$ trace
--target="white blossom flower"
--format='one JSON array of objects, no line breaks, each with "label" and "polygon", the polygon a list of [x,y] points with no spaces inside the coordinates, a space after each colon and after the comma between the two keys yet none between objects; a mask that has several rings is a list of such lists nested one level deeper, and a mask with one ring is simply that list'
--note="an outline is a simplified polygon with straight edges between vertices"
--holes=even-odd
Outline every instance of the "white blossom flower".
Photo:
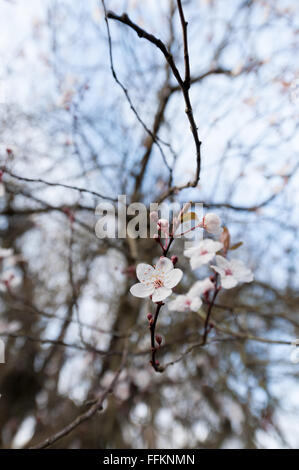
[{"label": "white blossom flower", "polygon": [[198,311],[202,304],[202,300],[200,296],[207,292],[215,287],[214,283],[209,279],[211,278],[207,278],[201,281],[197,281],[190,289],[187,294],[183,295],[178,295],[173,301],[169,302],[168,306],[169,310],[184,312],[190,310],[194,311]]},{"label": "white blossom flower", "polygon": [[169,296],[172,292],[172,288],[176,286],[181,280],[183,273],[180,269],[174,268],[172,261],[169,258],[161,257],[154,268],[150,265],[142,263],[137,265],[136,272],[137,277],[140,282],[132,286],[130,289],[131,294],[137,297],[144,298],[152,295],[153,302],[160,302]]},{"label": "white blossom flower", "polygon": [[221,230],[221,220],[217,214],[213,213],[207,213],[203,218],[203,223],[202,225],[205,230],[210,233],[215,234],[219,234]]},{"label": "white blossom flower", "polygon": [[223,248],[223,243],[219,242],[209,239],[206,239],[201,241],[197,244],[185,250],[184,253],[185,256],[190,258],[191,268],[194,270],[207,263],[211,261],[214,257],[217,251]]},{"label": "white blossom flower", "polygon": [[216,272],[220,274],[221,278],[221,283],[222,287],[227,289],[235,287],[238,283],[247,282],[251,282],[253,279],[253,274],[251,270],[247,268],[243,262],[239,260],[234,259],[230,261],[219,255],[216,255],[216,262],[217,266],[211,266]]}]

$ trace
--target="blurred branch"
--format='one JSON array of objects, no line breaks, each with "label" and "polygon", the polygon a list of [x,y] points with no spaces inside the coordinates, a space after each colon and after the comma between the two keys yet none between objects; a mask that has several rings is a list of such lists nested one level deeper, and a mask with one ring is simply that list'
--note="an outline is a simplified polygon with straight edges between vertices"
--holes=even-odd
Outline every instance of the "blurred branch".
[{"label": "blurred branch", "polygon": [[6,333],[0,332],[0,337],[17,338],[23,338],[29,341],[33,342],[37,342],[43,344],[47,344],[75,349],[85,352],[92,352],[101,355],[120,355],[120,352],[114,352],[102,350],[96,348],[89,345],[89,347],[80,345],[73,343],[67,343],[64,341],[59,340],[45,339],[24,334],[20,333]]},{"label": "blurred branch", "polygon": [[127,357],[127,348],[126,346],[123,352],[121,363],[111,383],[104,392],[98,397],[96,401],[86,412],[81,414],[73,421],[58,432],[37,445],[32,447],[32,449],[42,449],[46,448],[50,446],[71,432],[78,426],[91,418],[98,412],[103,411],[103,404],[109,393],[113,392],[113,390],[119,378],[121,372],[125,364]]},{"label": "blurred branch", "polygon": [[59,183],[49,182],[39,178],[37,179],[26,177],[24,177],[17,175],[5,168],[2,168],[3,172],[18,180],[30,183],[40,183],[48,186],[55,187],[60,187],[77,191],[81,193],[86,193],[105,199],[109,200],[113,202],[117,202],[116,198],[109,197],[95,191],[84,188],[79,187],[65,184],[63,183]]}]

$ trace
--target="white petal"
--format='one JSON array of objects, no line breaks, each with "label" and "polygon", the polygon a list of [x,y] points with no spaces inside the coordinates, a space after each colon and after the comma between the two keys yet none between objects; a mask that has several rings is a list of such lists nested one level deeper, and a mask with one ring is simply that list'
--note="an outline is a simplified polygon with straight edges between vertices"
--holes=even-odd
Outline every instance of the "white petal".
[{"label": "white petal", "polygon": [[153,294],[154,290],[154,286],[152,284],[148,286],[142,283],[137,283],[130,288],[130,291],[132,295],[140,298],[144,298]]},{"label": "white petal", "polygon": [[205,215],[204,220],[204,224],[206,231],[211,232],[209,233],[217,234],[220,232],[221,228],[220,229],[221,224],[221,220],[220,220],[219,216],[213,213],[209,213]]},{"label": "white petal", "polygon": [[216,255],[216,262],[217,266],[225,270],[231,268],[230,263],[228,260],[223,257],[219,255]]},{"label": "white petal", "polygon": [[202,304],[202,301],[200,297],[198,296],[199,297],[195,297],[192,301],[190,307],[191,310],[195,312],[198,311]]},{"label": "white petal", "polygon": [[235,287],[238,283],[238,281],[231,275],[227,276],[221,277],[221,284],[223,288],[228,289]]},{"label": "white petal", "polygon": [[208,263],[209,262],[215,257],[214,253],[208,253],[204,255],[194,256],[194,257],[190,259],[190,263],[192,270],[198,269],[201,266]]},{"label": "white petal", "polygon": [[223,244],[220,242],[212,240],[208,240],[211,242],[213,242],[209,244],[210,250],[211,251],[217,252],[223,248]]},{"label": "white petal", "polygon": [[196,256],[198,253],[199,252],[198,245],[197,246],[193,246],[189,248],[187,248],[184,252],[184,256],[191,258],[192,256]]},{"label": "white petal", "polygon": [[214,284],[210,279],[211,278],[206,278],[206,279],[198,281],[192,286],[188,293],[188,295],[192,298],[202,295],[203,293],[208,291],[209,290],[214,289],[215,285]]},{"label": "white petal", "polygon": [[199,243],[199,247],[201,251],[205,250],[211,252],[216,252],[223,248],[223,244],[221,242],[215,241],[211,239],[208,238],[203,240]]},{"label": "white petal", "polygon": [[217,266],[213,265],[209,266],[216,272],[222,276],[225,277],[225,270]]},{"label": "white petal", "polygon": [[211,239],[206,239],[201,241],[196,245],[191,247],[185,250],[184,254],[187,258],[188,257],[192,258],[192,256],[206,256],[201,254],[205,251],[209,253],[215,253],[221,249],[223,248],[223,244],[219,242],[215,241]]},{"label": "white petal", "polygon": [[248,269],[245,265],[241,260],[233,259],[230,261],[231,269],[232,269],[237,272],[238,271],[243,271]]},{"label": "white petal", "polygon": [[173,269],[173,264],[171,260],[169,258],[165,257],[161,257],[157,262],[155,270],[157,274],[164,273],[166,273]]},{"label": "white petal", "polygon": [[254,280],[254,276],[252,272],[249,269],[247,273],[245,274],[247,275],[243,275],[241,281],[244,282],[252,282]]},{"label": "white petal", "polygon": [[201,281],[200,281],[202,285],[202,292],[204,293],[215,288],[215,284],[213,283],[209,277]]},{"label": "white petal", "polygon": [[176,268],[167,273],[164,278],[164,286],[167,288],[172,288],[176,286],[180,281],[183,275],[183,271],[177,268]]},{"label": "white petal", "polygon": [[235,260],[231,260],[231,265],[234,276],[241,282],[251,282],[253,279],[253,274],[251,270],[247,268],[245,264],[242,261],[234,259]]},{"label": "white petal", "polygon": [[169,310],[174,311],[184,312],[184,311],[188,310],[189,306],[188,305],[188,296],[186,295],[178,295],[174,300],[168,303],[168,306]]},{"label": "white petal", "polygon": [[150,279],[154,272],[154,268],[151,265],[143,263],[141,263],[137,265],[136,271],[136,275],[139,281],[142,282],[146,281]]},{"label": "white petal", "polygon": [[165,287],[156,288],[152,296],[152,301],[155,302],[159,302],[163,300],[169,296],[172,292],[172,290]]}]

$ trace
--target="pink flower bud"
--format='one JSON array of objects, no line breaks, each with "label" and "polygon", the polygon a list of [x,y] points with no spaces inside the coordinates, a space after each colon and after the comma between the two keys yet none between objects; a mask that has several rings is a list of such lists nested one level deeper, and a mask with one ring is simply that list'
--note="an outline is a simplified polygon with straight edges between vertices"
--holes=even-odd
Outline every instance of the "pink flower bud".
[{"label": "pink flower bud", "polygon": [[203,228],[208,232],[214,234],[219,234],[221,229],[221,221],[218,215],[217,215],[213,213],[209,213],[204,216],[203,219]]},{"label": "pink flower bud", "polygon": [[169,231],[169,223],[167,219],[159,219],[157,223],[158,229],[160,229],[164,234],[168,235]]},{"label": "pink flower bud", "polygon": [[174,266],[175,266],[178,261],[178,257],[175,255],[174,254],[171,258],[171,260]]},{"label": "pink flower bud", "polygon": [[151,313],[149,313],[147,314],[147,318],[150,322],[151,321],[153,317]]},{"label": "pink flower bud", "polygon": [[162,342],[162,338],[161,335],[157,334],[155,337],[156,341],[158,344],[160,346]]}]

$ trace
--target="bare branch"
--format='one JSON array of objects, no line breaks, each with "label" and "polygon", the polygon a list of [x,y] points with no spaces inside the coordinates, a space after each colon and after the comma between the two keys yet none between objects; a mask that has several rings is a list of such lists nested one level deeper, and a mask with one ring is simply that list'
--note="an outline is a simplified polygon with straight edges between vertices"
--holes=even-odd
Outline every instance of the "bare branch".
[{"label": "bare branch", "polygon": [[104,400],[107,398],[108,394],[112,392],[119,378],[121,372],[125,364],[127,356],[127,346],[124,350],[122,360],[120,365],[109,387],[105,391],[104,393],[99,396],[94,404],[84,413],[80,415],[70,423],[58,432],[35,446],[31,447],[33,449],[43,449],[48,447],[52,445],[67,435],[71,432],[77,427],[84,422],[88,420],[94,416],[97,412],[102,411],[103,407]]},{"label": "bare branch", "polygon": [[[200,178],[201,162],[201,142],[199,139],[197,126],[194,117],[189,94],[190,82],[189,75],[191,71],[187,70],[187,82],[183,80],[171,54],[164,43],[153,35],[149,33],[130,20],[129,16],[125,13],[120,16],[110,11],[107,14],[107,18],[116,20],[128,26],[135,31],[140,38],[144,38],[153,44],[162,52],[172,71],[181,89],[185,102],[186,107],[185,110],[188,118],[196,149],[196,158],[197,166],[194,180],[185,187],[196,187]],[[174,193],[177,188],[170,188],[169,195]],[[187,65],[188,70],[189,65]]]}]

